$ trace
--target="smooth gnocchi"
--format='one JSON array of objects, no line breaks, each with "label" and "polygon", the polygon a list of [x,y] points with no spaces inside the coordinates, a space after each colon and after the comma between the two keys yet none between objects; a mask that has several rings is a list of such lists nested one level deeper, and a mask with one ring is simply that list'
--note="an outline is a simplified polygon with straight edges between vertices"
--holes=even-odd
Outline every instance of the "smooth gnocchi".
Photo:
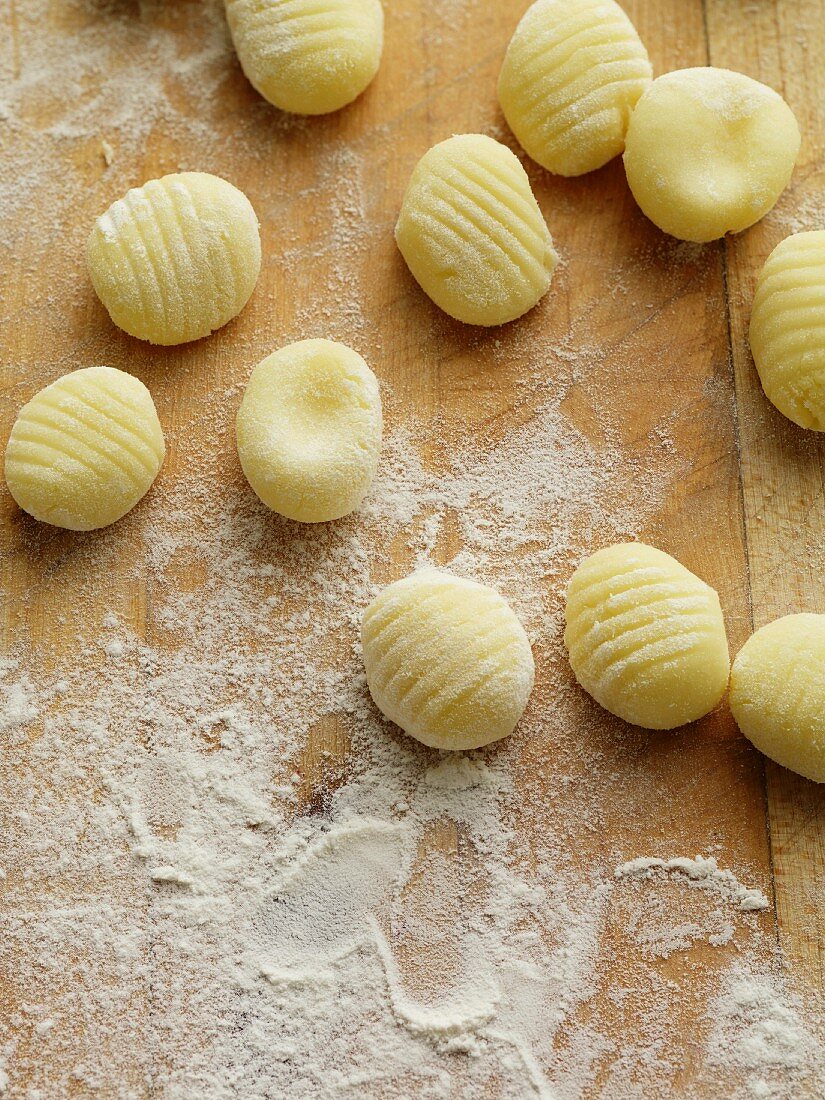
[{"label": "smooth gnocchi", "polygon": [[531,309],[547,291],[557,260],[551,237],[519,159],[505,146],[482,134],[454,136],[430,149],[417,164],[404,197],[395,234],[399,249],[420,286],[439,307],[457,320],[476,325],[493,326],[513,320]]},{"label": "smooth gnocchi", "polygon": [[709,67],[673,71],[657,78],[639,99],[628,125],[624,162],[629,186],[642,212],[662,230],[680,239],[704,242],[743,230],[767,214],[788,184],[800,146],[800,131],[792,111],[776,91],[740,73]]},{"label": "smooth gnocchi", "polygon": [[253,371],[239,408],[236,425],[237,445],[242,468],[253,490],[268,507],[291,519],[306,522],[323,522],[340,518],[358,507],[368,490],[377,469],[382,433],[382,411],[378,381],[361,356],[343,344],[320,338],[291,344],[266,357]]},{"label": "smooth gnocchi", "polygon": [[745,644],[734,661],[731,674],[730,705],[740,731],[763,753],[781,765],[819,783],[825,782],[825,614],[796,614],[783,617],[761,628]]},{"label": "smooth gnocchi", "polygon": [[381,712],[411,736],[429,746],[448,750],[473,749],[509,735],[521,717],[533,686],[534,664],[529,641],[516,615],[501,595],[487,586],[434,569],[422,569],[383,589],[364,612],[361,636],[369,691]]},{"label": "smooth gnocchi", "polygon": [[227,181],[207,173],[191,172],[168,175],[130,190],[97,219],[87,244],[87,263],[94,288],[114,323],[129,334],[159,345],[174,345],[202,338],[234,318],[245,306],[256,284],[261,264],[261,250],[257,216],[245,195]]},{"label": "smooth gnocchi", "polygon": [[383,48],[383,10],[380,0],[225,0],[228,23],[243,72],[258,92],[271,103],[285,111],[308,115],[328,114],[348,104],[364,91],[377,73]]},{"label": "smooth gnocchi", "polygon": [[163,461],[166,447],[154,403],[148,389],[136,378],[112,367],[88,367],[67,374],[38,392],[18,413],[5,451],[5,479],[16,504],[36,519],[70,530],[85,531],[107,526],[128,513],[151,487]]},{"label": "smooth gnocchi", "polygon": [[750,346],[763,388],[768,398],[782,413],[801,427],[825,432],[825,230],[794,234],[781,241],[769,256],[757,282],[750,323]]},{"label": "smooth gnocchi", "polygon": [[508,47],[498,81],[499,100],[507,122],[525,151],[544,168],[564,176],[576,176],[597,169],[622,152],[630,113],[653,77],[647,53],[627,15],[614,0],[536,0],[523,16]]},{"label": "smooth gnocchi", "polygon": [[567,593],[565,642],[577,681],[599,704],[625,721],[651,729],[672,729],[704,716],[719,703],[727,687],[730,665],[725,628],[717,593],[668,554],[642,543],[625,543],[604,548],[590,556],[575,570]]}]

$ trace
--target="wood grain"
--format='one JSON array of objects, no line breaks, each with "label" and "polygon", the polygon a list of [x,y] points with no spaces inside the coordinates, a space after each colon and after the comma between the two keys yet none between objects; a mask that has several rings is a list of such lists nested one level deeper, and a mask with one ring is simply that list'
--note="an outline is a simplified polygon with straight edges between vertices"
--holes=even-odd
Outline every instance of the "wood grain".
[{"label": "wood grain", "polygon": [[[694,248],[666,239],[640,214],[628,192],[620,160],[580,180],[557,179],[527,163],[533,187],[564,260],[546,300],[523,320],[494,332],[472,331],[442,315],[420,292],[395,249],[391,231],[410,170],[427,147],[457,131],[490,131],[512,144],[496,102],[495,82],[504,49],[527,0],[398,0],[388,4],[384,62],[375,83],[350,109],[306,124],[275,113],[250,89],[226,43],[220,97],[205,106],[171,76],[164,92],[186,118],[201,110],[214,137],[196,165],[174,129],[158,121],[135,156],[108,173],[100,156],[100,130],[53,140],[49,168],[72,194],[54,226],[19,214],[1,247],[5,276],[2,429],[7,434],[19,405],[54,377],[83,364],[103,362],[135,372],[153,391],[170,448],[161,484],[184,484],[184,458],[192,448],[213,449],[213,474],[233,493],[246,492],[229,430],[241,386],[260,357],[292,339],[328,334],[356,346],[386,383],[388,425],[416,424],[425,462],[437,470],[455,441],[472,433],[493,452],[510,431],[534,420],[538,399],[526,381],[540,370],[560,395],[563,415],[597,451],[618,455],[619,504],[629,513],[644,504],[642,537],[672,553],[719,590],[734,651],[759,624],[791,610],[825,610],[821,565],[825,542],[822,444],[778,416],[761,394],[747,350],[746,327],[755,275],[797,205],[818,201],[825,179],[825,20],[821,0],[633,0],[624,4],[649,49],[656,73],[710,62],[743,70],[782,90],[800,118],[806,141],[797,173],[778,214],[729,242]],[[681,1053],[676,1095],[716,1098],[737,1084],[706,1065],[701,1040],[708,1026],[699,975],[719,975],[742,945],[764,950],[778,926],[783,955],[813,983],[822,982],[825,941],[823,797],[813,785],[763,761],[740,736],[725,708],[678,734],[649,736],[612,721],[574,688],[556,630],[535,647],[539,682],[513,755],[518,797],[512,811],[519,861],[529,866],[543,835],[565,838],[568,861],[581,877],[638,855],[690,855],[713,848],[721,864],[746,869],[755,884],[775,891],[776,907],[724,948],[695,943],[675,959],[643,960],[628,934],[629,904],[617,894],[597,956],[594,993],[561,1030],[556,1053],[576,1058],[572,1030],[592,1020],[621,1047],[643,1029],[651,1011],[644,973],[683,989],[679,1010],[661,1023],[667,1043]],[[214,171],[243,187],[261,218],[265,261],[258,289],[241,317],[207,340],[175,349],[153,349],[112,328],[78,261],[89,225],[123,189],[181,167]],[[4,495],[0,504],[0,577],[6,647],[30,646],[51,662],[70,652],[75,634],[112,611],[156,648],[174,643],[152,614],[159,580],[140,569],[142,509],[107,531],[81,537],[37,526]],[[150,25],[198,43],[201,4],[110,5],[77,0],[50,8],[41,33],[57,36],[107,18],[124,41],[116,81]],[[278,765],[299,775],[297,814],[325,814],[331,792],[345,780],[352,747],[344,715],[320,715],[299,758]],[[417,913],[427,911],[429,852],[438,851],[467,885],[468,906],[483,896],[483,858],[447,818],[424,835],[402,902]],[[134,1045],[116,1055],[125,1083],[148,1096],[171,1067],[152,1063],[152,1006],[163,999],[175,962],[158,956],[154,982],[133,997]],[[44,876],[27,887],[33,913],[85,896],[109,899],[120,886]],[[24,976],[0,975],[0,1023],[36,1058],[36,1038],[19,1023],[27,994]],[[373,576],[381,584],[405,574],[414,558],[407,538],[388,547]],[[2,15],[12,75],[26,64],[18,24],[26,2],[17,0]],[[429,958],[421,944],[402,942],[397,953],[411,991],[423,986]],[[545,610],[552,623],[571,564],[562,558],[547,568]],[[592,1096],[609,1096],[617,1057],[606,1050],[596,1068]],[[458,527],[446,521],[432,557],[448,565],[459,548]],[[199,589],[198,563],[185,560],[164,580]],[[60,124],[61,106],[31,106],[30,125]],[[89,579],[114,552],[124,563],[123,574],[107,572],[90,596]],[[123,885],[122,909],[150,909],[153,897]],[[656,498],[639,502],[637,486],[655,473],[663,483]],[[614,534],[607,520],[582,534],[582,544],[604,542]],[[96,1021],[74,1020],[79,1060]],[[35,1085],[51,1096],[58,1067],[44,1066]],[[82,802],[100,795],[80,785],[63,795]],[[32,233],[50,235],[47,256],[39,245],[30,261]],[[674,893],[668,911],[677,920],[683,903]],[[33,1082],[13,1081],[16,1097]],[[217,415],[214,394],[228,395]]]},{"label": "wood grain", "polygon": [[[801,429],[782,416],[764,397],[749,351],[747,329],[756,278],[769,252],[799,223],[806,229],[821,228],[825,221],[825,93],[821,66],[815,59],[825,52],[825,11],[821,2],[728,4],[721,0],[706,0],[710,60],[716,65],[738,69],[780,91],[796,113],[804,139],[792,182],[774,213],[744,234],[729,239],[724,244],[732,359],[735,368],[741,477],[753,624],[755,629],[783,615],[802,611],[825,612],[822,562],[825,507],[825,446],[819,434]],[[781,941],[786,957],[805,981],[822,992],[825,988],[825,788],[766,761],[767,800],[773,872]]]}]

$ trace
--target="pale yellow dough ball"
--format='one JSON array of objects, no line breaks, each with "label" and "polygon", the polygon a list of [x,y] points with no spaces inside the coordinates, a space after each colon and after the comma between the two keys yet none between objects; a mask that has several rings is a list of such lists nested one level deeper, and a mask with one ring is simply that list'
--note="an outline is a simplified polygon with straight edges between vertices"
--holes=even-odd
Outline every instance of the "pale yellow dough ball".
[{"label": "pale yellow dough ball", "polygon": [[783,766],[819,783],[825,782],[825,614],[795,614],[781,618],[761,628],[745,644],[734,661],[731,676],[730,705],[741,732],[764,754]]},{"label": "pale yellow dough ball", "polygon": [[38,520],[75,531],[86,531],[110,525],[130,511],[151,487],[165,456],[164,438],[151,395],[142,382],[121,370],[100,366],[73,371],[41,390],[21,409],[14,424],[5,452],[5,477],[10,493],[21,508]]},{"label": "pale yellow dough ball", "polygon": [[825,431],[825,230],[794,234],[780,242],[769,256],[758,279],[750,323],[750,345],[763,388],[770,401],[786,416],[800,426],[818,431]]},{"label": "pale yellow dough ball", "polygon": [[558,259],[548,230],[519,159],[502,144],[484,135],[470,134],[453,137],[431,148],[417,163],[405,194],[395,232],[399,249],[420,286],[439,307],[459,321],[482,326],[497,326],[520,316],[533,307],[547,291]]},{"label": "pale yellow dough ball", "polygon": [[597,169],[622,152],[630,114],[651,80],[652,70],[647,53],[626,13],[612,0],[536,0],[523,16],[508,46],[498,82],[498,96],[507,122],[525,151],[547,170],[565,176],[576,176]]},{"label": "pale yellow dough ball", "polygon": [[282,110],[305,115],[318,115],[335,111],[348,104],[364,91],[377,73],[383,48],[383,9],[379,0],[225,0],[228,22],[240,63],[249,81],[264,98]]},{"label": "pale yellow dough ball", "polygon": [[591,555],[575,570],[567,594],[565,642],[576,679],[599,704],[625,721],[650,729],[672,729],[704,716],[719,703],[727,687],[730,663],[725,628],[717,593],[668,554],[642,543],[613,544]]},{"label": "pale yellow dough ball", "polygon": [[640,98],[632,114],[627,132],[624,162],[629,186],[641,210],[663,231],[683,240],[705,242],[743,230],[767,214],[788,184],[800,146],[800,131],[793,113],[778,92],[740,73],[709,67],[673,71],[657,78]]},{"label": "pale yellow dough ball", "polygon": [[288,345],[264,359],[251,374],[236,420],[237,446],[242,468],[253,490],[269,508],[295,521],[322,522],[338,519],[357,508],[368,491],[376,471],[382,438],[382,411],[378,381],[361,356],[343,344],[323,339],[312,339]]},{"label": "pale yellow dough ball", "polygon": [[529,641],[516,615],[501,595],[487,586],[434,569],[422,569],[383,589],[364,612],[361,636],[369,691],[382,713],[411,736],[429,746],[450,751],[476,748],[510,735],[523,713],[533,685],[534,664]]},{"label": "pale yellow dough ball", "polygon": [[94,288],[114,323],[129,334],[159,345],[175,345],[205,337],[231,320],[244,308],[256,284],[261,264],[261,250],[257,216],[245,195],[227,181],[207,173],[191,172],[168,175],[130,190],[97,219],[87,244],[87,263]]}]

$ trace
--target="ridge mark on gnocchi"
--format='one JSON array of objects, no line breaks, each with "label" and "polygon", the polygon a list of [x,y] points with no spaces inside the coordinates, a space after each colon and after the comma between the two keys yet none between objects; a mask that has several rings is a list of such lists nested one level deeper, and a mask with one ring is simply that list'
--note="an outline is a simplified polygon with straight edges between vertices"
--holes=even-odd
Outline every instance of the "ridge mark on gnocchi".
[{"label": "ridge mark on gnocchi", "polygon": [[749,334],[754,361],[766,395],[782,413],[801,427],[821,431],[825,430],[825,237],[824,230],[792,235],[779,243],[768,258],[759,277],[753,303]]},{"label": "ridge mark on gnocchi", "polygon": [[199,339],[227,323],[243,309],[257,281],[261,260],[257,219],[247,197],[226,181],[205,173],[179,173],[152,180],[115,201],[95,222],[87,246],[87,261],[94,288],[115,324],[131,335],[163,346]]},{"label": "ridge mark on gnocchi", "polygon": [[652,70],[646,51],[625,12],[612,0],[536,0],[519,22],[507,50],[499,78],[499,100],[509,126],[527,153],[547,170],[566,176],[576,176],[597,169],[622,152],[630,112],[652,79]]}]

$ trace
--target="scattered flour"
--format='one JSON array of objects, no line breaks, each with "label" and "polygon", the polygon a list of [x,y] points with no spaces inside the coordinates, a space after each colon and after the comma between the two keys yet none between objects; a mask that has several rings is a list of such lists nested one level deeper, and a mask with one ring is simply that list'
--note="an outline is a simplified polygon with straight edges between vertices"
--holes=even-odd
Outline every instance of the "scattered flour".
[{"label": "scattered flour", "polygon": [[805,1022],[806,1009],[799,999],[777,989],[783,983],[766,974],[753,974],[735,965],[724,980],[721,991],[708,1008],[707,1018],[712,1022],[708,1043],[708,1061],[711,1066],[731,1067],[743,1073],[743,1082],[737,1090],[730,1093],[731,1098],[746,1097],[762,1100],[791,1095],[788,1080],[808,1067],[813,1067],[809,1091],[798,1091],[794,1095],[822,1095],[825,1090],[825,1046]]},{"label": "scattered flour", "polygon": [[617,879],[636,878],[651,879],[656,871],[671,872],[685,877],[690,886],[715,892],[743,912],[766,910],[770,904],[764,893],[757,888],[747,887],[740,883],[731,870],[719,869],[717,861],[714,857],[707,858],[697,855],[695,859],[677,857],[666,860],[655,857],[639,857],[616,867],[614,874]]},{"label": "scattered flour", "polygon": [[[13,958],[19,992],[2,1024],[11,1094],[24,1096],[22,1081],[46,1095],[116,1086],[117,1096],[293,1097],[582,1097],[607,1080],[611,1097],[628,1098],[668,1088],[680,1071],[659,1020],[679,1018],[682,994],[660,978],[657,959],[684,957],[715,943],[748,976],[770,943],[758,921],[759,898],[713,860],[634,860],[617,870],[588,841],[613,778],[590,757],[579,775],[577,742],[585,733],[563,691],[549,704],[540,687],[517,734],[499,748],[451,757],[425,750],[386,725],[369,700],[357,649],[358,613],[384,578],[387,545],[410,566],[432,559],[499,585],[517,604],[545,660],[559,649],[554,623],[568,566],[594,524],[624,529],[658,498],[659,466],[632,512],[605,513],[601,501],[621,499],[614,460],[566,426],[550,393],[537,382],[533,418],[506,432],[491,458],[484,443],[457,442],[439,472],[427,470],[413,426],[391,431],[381,472],[362,512],[341,524],[305,529],[271,516],[225,467],[231,424],[218,391],[202,411],[224,449],[189,453],[124,524],[78,543],[78,568],[61,611],[66,623],[6,671],[6,695],[28,722],[5,739],[0,788],[9,823],[0,836],[0,862],[10,870],[3,892],[3,958]],[[686,922],[665,895],[651,908],[658,877],[675,875],[722,901],[730,916],[699,912],[663,953],[661,937]],[[127,590],[146,576],[151,622],[137,634],[116,599],[101,607],[98,578],[116,575]],[[699,1013],[697,1025],[708,1033],[711,1082],[750,1072]],[[814,1063],[804,1052],[773,1073],[804,1086]],[[551,737],[554,769],[540,778],[529,754]],[[622,1014],[631,1003],[648,1023],[629,1045]],[[692,984],[718,998],[725,974],[699,971]],[[614,960],[611,929],[621,905],[627,945]],[[32,526],[25,537],[29,553],[49,553],[45,530]],[[624,883],[642,875],[645,889],[635,900]],[[661,941],[649,949],[651,914]],[[196,580],[181,584],[181,561]],[[499,489],[506,468],[512,495]]]},{"label": "scattered flour", "polygon": [[0,737],[16,739],[22,736],[22,728],[33,722],[38,716],[38,711],[32,697],[32,688],[27,676],[15,680],[11,678],[17,667],[17,663],[9,660],[0,660]]},{"label": "scattered flour", "polygon": [[[75,215],[79,193],[98,209],[137,182],[147,148],[172,169],[201,168],[231,177],[242,158],[274,259],[297,279],[293,296],[260,305],[269,327],[229,356],[215,337],[214,384],[185,424],[173,418],[174,392],[192,386],[186,354],[145,372],[168,416],[171,461],[142,505],[112,529],[76,537],[17,519],[3,532],[4,552],[25,582],[0,593],[13,658],[0,664],[0,1093],[29,1100],[71,1095],[409,1100],[678,1096],[685,1073],[680,1042],[694,1032],[708,1095],[815,1096],[821,1053],[814,1025],[774,967],[774,932],[760,895],[711,860],[632,861],[621,876],[603,840],[618,822],[640,820],[623,766],[632,759],[641,797],[652,802],[660,771],[645,772],[645,738],[595,717],[566,677],[558,632],[563,591],[572,563],[596,543],[645,532],[692,461],[678,441],[679,417],[705,415],[689,392],[637,441],[610,420],[615,394],[592,383],[607,357],[617,373],[634,363],[636,347],[593,348],[590,316],[614,295],[633,319],[639,258],[604,256],[610,291],[568,303],[572,319],[556,339],[548,312],[494,336],[461,334],[428,312],[404,355],[427,379],[439,414],[406,401],[402,372],[384,394],[389,432],[377,481],[358,515],[306,529],[269,514],[246,489],[233,452],[232,417],[248,368],[278,340],[323,334],[352,341],[381,371],[383,319],[395,302],[365,303],[360,279],[390,238],[391,217],[376,208],[394,150],[391,120],[350,143],[336,139],[337,119],[315,124],[278,115],[249,90],[232,55],[220,0],[191,4],[18,0],[12,47],[4,54],[0,112],[11,151],[0,164],[3,259],[29,274],[47,254],[61,290],[32,281],[18,309],[37,312],[37,341],[25,363],[5,364],[11,396],[93,354],[133,364],[106,326],[93,337],[65,338],[67,312],[86,317],[88,288],[76,261],[88,228]],[[360,612],[380,585],[429,562],[499,586],[529,627],[541,678],[520,730],[504,745],[452,758],[423,749],[386,724],[368,699],[356,636]],[[453,78],[438,71],[441,36],[473,34],[482,0],[429,4],[432,69],[416,75],[422,112],[432,88]],[[700,249],[656,253],[665,310],[708,260]],[[311,132],[318,150],[306,179],[273,188],[273,163],[285,171]],[[506,408],[473,361],[482,348],[514,382]],[[388,35],[416,33],[417,20],[387,4]],[[644,846],[678,851],[652,813]],[[720,857],[738,866],[736,846],[721,829]],[[563,188],[554,214],[582,219]],[[684,740],[680,753],[713,752],[711,741]],[[694,774],[687,764],[672,778],[684,796]]]}]

